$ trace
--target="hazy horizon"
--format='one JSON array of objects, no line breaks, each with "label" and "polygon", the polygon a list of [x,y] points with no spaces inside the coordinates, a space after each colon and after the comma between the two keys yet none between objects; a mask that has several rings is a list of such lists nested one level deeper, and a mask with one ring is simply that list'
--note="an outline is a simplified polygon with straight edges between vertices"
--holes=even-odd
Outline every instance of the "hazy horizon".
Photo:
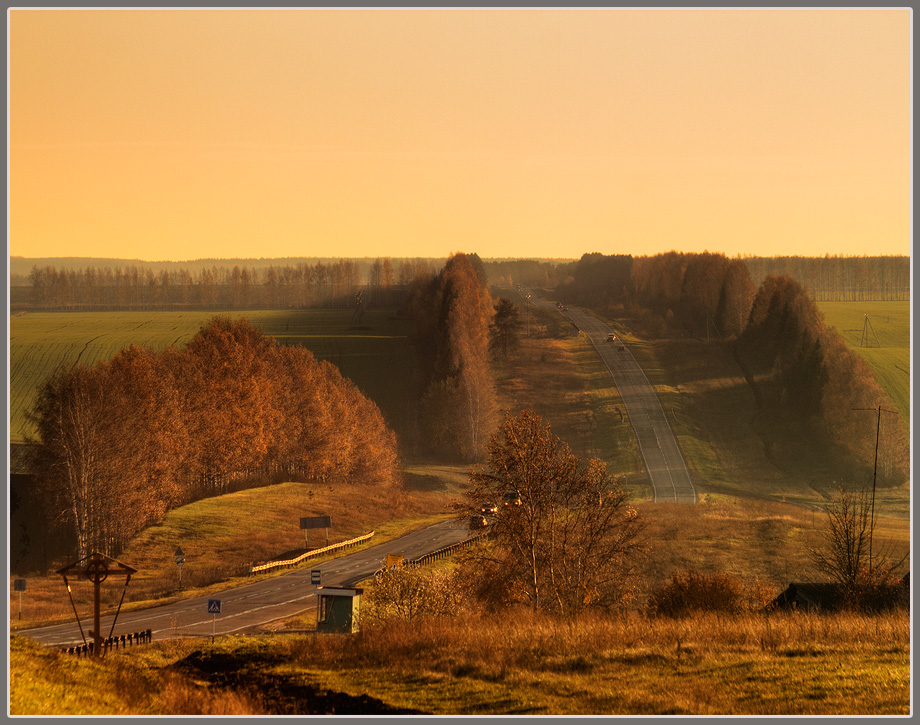
[{"label": "hazy horizon", "polygon": [[257,258],[443,257],[466,250],[491,259],[573,259],[587,253],[649,255],[674,250],[760,256],[910,255],[910,8],[620,9],[180,9],[14,9],[9,11],[9,252],[11,256],[123,258],[151,261]]}]

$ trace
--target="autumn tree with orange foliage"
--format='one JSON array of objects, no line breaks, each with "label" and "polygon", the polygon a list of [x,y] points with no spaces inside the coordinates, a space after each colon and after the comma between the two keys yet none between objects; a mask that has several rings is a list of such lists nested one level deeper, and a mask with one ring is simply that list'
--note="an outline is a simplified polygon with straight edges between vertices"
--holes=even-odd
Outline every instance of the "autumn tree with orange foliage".
[{"label": "autumn tree with orange foliage", "polygon": [[574,616],[590,607],[608,609],[624,606],[636,591],[636,564],[634,557],[642,548],[638,538],[643,526],[618,478],[609,476],[605,463],[595,458],[584,464],[535,412],[526,409],[517,415],[506,414],[504,421],[490,440],[487,463],[471,472],[462,510],[465,519],[479,513],[483,502],[493,502],[499,505],[489,524],[487,544],[472,551],[467,558],[476,571],[479,593],[494,606],[514,605]]},{"label": "autumn tree with orange foliage", "polygon": [[317,361],[305,348],[282,346],[245,321],[216,316],[184,349],[170,348],[161,353],[132,346],[112,359],[57,372],[42,388],[31,414],[36,426],[33,462],[37,493],[49,501],[49,519],[71,529],[80,558],[95,550],[115,556],[133,535],[161,518],[173,506],[206,496],[277,480],[347,480],[388,487],[396,481],[397,443],[376,405],[329,363]]},{"label": "autumn tree with orange foliage", "polygon": [[424,447],[438,454],[465,461],[475,460],[482,455],[495,414],[495,393],[489,359],[489,328],[494,312],[481,263],[476,256],[459,253],[452,256],[438,275],[415,299],[414,310],[419,330],[416,341],[422,375],[421,413]]},{"label": "autumn tree with orange foliage", "polygon": [[206,490],[213,494],[223,493],[232,479],[258,469],[264,460],[268,449],[270,436],[278,431],[278,412],[273,404],[275,379],[268,364],[269,352],[276,343],[245,321],[235,322],[229,317],[218,316],[198,332],[185,348],[186,381],[195,394],[187,400],[194,406],[186,420],[190,439],[195,441],[196,456],[194,468]]}]

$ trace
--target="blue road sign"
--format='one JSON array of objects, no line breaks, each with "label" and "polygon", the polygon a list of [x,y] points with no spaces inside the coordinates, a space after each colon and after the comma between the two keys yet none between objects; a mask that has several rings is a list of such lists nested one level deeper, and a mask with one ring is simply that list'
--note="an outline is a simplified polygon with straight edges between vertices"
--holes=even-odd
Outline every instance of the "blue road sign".
[{"label": "blue road sign", "polygon": [[311,584],[318,585],[321,583],[321,570],[311,570]]},{"label": "blue road sign", "polygon": [[221,613],[221,600],[208,600],[208,613],[216,614]]}]

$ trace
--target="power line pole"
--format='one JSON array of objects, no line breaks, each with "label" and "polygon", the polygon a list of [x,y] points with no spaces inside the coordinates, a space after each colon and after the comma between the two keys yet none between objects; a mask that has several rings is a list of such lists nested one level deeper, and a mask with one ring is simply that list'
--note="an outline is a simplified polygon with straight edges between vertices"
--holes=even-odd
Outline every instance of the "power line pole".
[{"label": "power line pole", "polygon": [[875,500],[878,456],[880,429],[881,412],[887,412],[895,415],[899,414],[895,411],[891,411],[883,408],[879,405],[877,408],[867,409],[853,409],[856,411],[877,411],[877,430],[875,450],[872,491],[871,500],[869,538],[869,566],[870,576],[872,571],[873,541],[873,535],[875,523]]},{"label": "power line pole", "polygon": [[871,342],[869,336],[869,331],[875,337],[876,347],[881,347],[878,339],[873,327],[872,326],[868,314],[865,314],[864,321],[864,325],[861,337],[860,346],[868,348],[871,347]]}]

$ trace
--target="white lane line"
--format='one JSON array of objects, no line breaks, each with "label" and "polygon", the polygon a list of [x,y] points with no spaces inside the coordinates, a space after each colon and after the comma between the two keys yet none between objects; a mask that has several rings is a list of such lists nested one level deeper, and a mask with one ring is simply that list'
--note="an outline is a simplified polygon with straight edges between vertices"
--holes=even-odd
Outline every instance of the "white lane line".
[{"label": "white lane line", "polygon": [[[281,602],[276,602],[242,611],[224,614],[221,614],[221,621],[225,622],[230,619],[243,616],[258,611],[270,608],[282,606],[314,597],[313,592],[303,596]],[[153,630],[153,634],[164,632],[174,632],[179,630],[192,628],[200,625],[213,624],[213,619],[206,619],[180,625],[171,626],[157,630]],[[228,633],[255,626],[251,623],[235,629],[225,629],[221,628],[221,633]],[[290,615],[282,615],[283,618]]]}]

